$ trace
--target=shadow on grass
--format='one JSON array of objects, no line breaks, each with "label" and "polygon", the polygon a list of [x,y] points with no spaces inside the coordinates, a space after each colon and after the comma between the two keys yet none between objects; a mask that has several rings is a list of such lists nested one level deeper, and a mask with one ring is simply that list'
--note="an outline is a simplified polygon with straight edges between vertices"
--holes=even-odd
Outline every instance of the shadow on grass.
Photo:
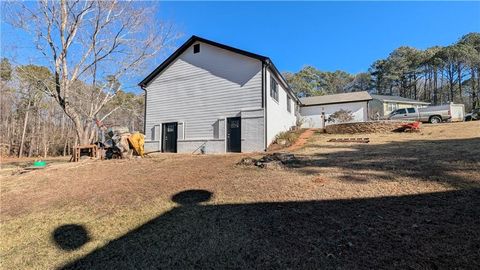
[{"label": "shadow on grass", "polygon": [[64,266],[63,269],[228,269],[232,268],[241,269],[382,269],[386,268],[437,269],[478,269],[480,265],[480,232],[479,228],[480,206],[480,188],[456,191],[405,196],[342,200],[262,203],[214,205],[198,204],[209,199],[212,193],[204,190],[190,190],[175,195],[171,198],[181,205],[95,250],[84,257]]},{"label": "shadow on grass", "polygon": [[[440,182],[455,188],[480,187],[480,137],[470,139],[434,140],[416,140],[383,144],[363,144],[347,143],[340,145],[309,144],[309,148],[339,149],[337,151],[326,153],[315,153],[311,155],[298,156],[299,160],[289,166],[304,174],[317,174],[319,169],[332,167],[350,170],[352,174],[343,176],[343,180],[350,181],[365,181],[365,177],[358,177],[358,170],[377,172],[376,176],[387,180],[398,179],[398,177],[412,177],[420,180]],[[344,151],[340,148],[350,148]]]},{"label": "shadow on grass", "polygon": [[84,226],[75,224],[65,224],[55,229],[52,235],[52,237],[57,246],[62,249],[68,251],[74,250],[79,248],[89,241],[91,241],[87,231]]}]

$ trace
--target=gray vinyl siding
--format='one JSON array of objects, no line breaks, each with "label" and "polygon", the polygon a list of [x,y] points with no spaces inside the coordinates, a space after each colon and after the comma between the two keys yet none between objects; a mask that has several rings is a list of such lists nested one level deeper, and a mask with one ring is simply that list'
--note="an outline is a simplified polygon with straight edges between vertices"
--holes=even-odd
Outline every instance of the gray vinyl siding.
[{"label": "gray vinyl siding", "polygon": [[[239,116],[246,110],[261,110],[262,112],[258,114],[263,125],[262,92],[262,65],[261,61],[206,44],[201,43],[200,53],[193,54],[193,45],[189,48],[152,81],[146,88],[147,93],[146,120],[146,135],[147,145],[161,146],[154,142],[159,140],[161,136],[151,131],[158,131],[158,125],[169,122],[178,122],[184,125],[178,129],[179,139],[179,149],[188,151],[192,148],[180,145],[182,141],[187,142],[194,147],[200,143],[194,141],[211,140],[217,150],[220,144],[224,145],[225,118]],[[258,148],[258,142],[253,145],[249,144],[248,149]],[[263,129],[260,139],[263,148]]]}]

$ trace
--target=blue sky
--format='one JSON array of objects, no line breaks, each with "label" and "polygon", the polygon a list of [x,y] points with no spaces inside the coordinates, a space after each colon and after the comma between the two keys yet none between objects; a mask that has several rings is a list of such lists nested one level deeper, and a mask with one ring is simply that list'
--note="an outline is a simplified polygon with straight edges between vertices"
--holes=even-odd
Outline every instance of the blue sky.
[{"label": "blue sky", "polygon": [[[343,70],[352,73],[366,71],[372,62],[378,59],[387,57],[392,50],[403,45],[424,49],[431,46],[452,44],[463,35],[470,32],[480,32],[480,2],[160,2],[159,18],[172,22],[183,35],[177,42],[178,47],[193,34],[235,47],[270,57],[281,71],[297,71],[305,65],[312,65],[326,71]],[[7,56],[16,55],[18,60],[24,62],[35,62],[39,55],[31,43],[31,39],[13,30],[2,23],[2,43],[16,43],[16,51],[1,52]],[[156,67],[145,67],[145,74],[139,75],[138,81]],[[126,83],[133,89],[136,82]],[[164,58],[160,58],[155,61],[159,64]]]},{"label": "blue sky", "polygon": [[165,2],[160,5],[161,11],[159,15],[178,23],[178,27],[184,34],[183,41],[194,34],[236,47],[271,57],[280,71],[296,71],[305,65],[312,65],[322,70],[343,70],[353,73],[367,70],[371,63],[377,59],[386,57],[395,48],[405,45],[423,49],[435,45],[449,45],[468,32],[480,32],[480,2]]}]

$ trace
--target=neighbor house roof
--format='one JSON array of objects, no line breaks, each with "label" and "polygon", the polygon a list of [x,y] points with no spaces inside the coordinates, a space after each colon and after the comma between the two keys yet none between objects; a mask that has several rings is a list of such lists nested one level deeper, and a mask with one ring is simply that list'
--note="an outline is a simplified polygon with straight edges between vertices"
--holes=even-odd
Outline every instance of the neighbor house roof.
[{"label": "neighbor house roof", "polygon": [[268,57],[246,51],[222,44],[203,38],[193,35],[171,55],[152,72],[139,83],[138,85],[143,88],[147,86],[153,79],[167,67],[178,57],[184,52],[192,45],[196,42],[201,42],[207,44],[236,53],[252,58],[259,60],[271,69],[274,74],[278,77],[283,85],[291,94],[298,102],[298,99],[292,90],[283,76],[278,70],[273,63]]},{"label": "neighbor house roof", "polygon": [[423,104],[430,104],[430,103],[402,97],[398,96],[382,95],[371,94],[372,98],[375,99],[388,102],[404,103]]},{"label": "neighbor house roof", "polygon": [[356,92],[336,94],[319,96],[307,97],[299,99],[304,106],[309,106],[329,104],[342,103],[358,102],[371,100],[372,98],[369,93],[365,91]]}]

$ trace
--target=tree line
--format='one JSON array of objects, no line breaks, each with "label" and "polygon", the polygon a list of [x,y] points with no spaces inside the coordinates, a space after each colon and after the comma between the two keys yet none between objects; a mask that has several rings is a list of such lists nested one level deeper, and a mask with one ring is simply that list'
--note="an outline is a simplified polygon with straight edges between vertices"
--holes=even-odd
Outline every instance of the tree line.
[{"label": "tree line", "polygon": [[[79,143],[73,122],[69,119],[55,99],[45,93],[45,84],[54,85],[54,76],[47,67],[34,65],[20,65],[14,66],[7,58],[3,58],[0,63],[0,126],[1,154],[21,157],[71,155],[71,147]],[[144,96],[143,92],[138,94],[124,91],[119,81],[112,81],[116,94],[100,111],[92,121],[95,128],[102,126],[125,126],[132,130],[143,132]],[[90,87],[81,82],[77,82],[73,87],[75,91],[85,93],[87,97],[96,93],[93,91],[87,91]],[[81,110],[88,110],[89,106],[88,100],[77,99],[75,106]],[[98,140],[98,133],[94,131],[92,141]]]},{"label": "tree line", "polygon": [[307,66],[295,73],[284,72],[285,77],[299,97],[359,91],[368,91],[375,94],[394,95],[429,102],[434,105],[452,102],[465,104],[467,110],[473,108],[480,107],[480,33],[470,33],[463,36],[455,43],[446,47],[436,46],[422,50],[406,46],[399,47],[390,53],[387,58],[378,60],[372,63],[368,71],[354,75],[343,71],[327,72],[319,70],[311,66]]},{"label": "tree line", "polygon": [[1,98],[2,105],[1,124],[1,144],[2,154],[24,156],[68,155],[71,147],[78,144],[83,145],[95,142],[98,138],[99,126],[124,125],[132,130],[143,131],[143,94],[128,93],[122,88],[121,81],[130,81],[144,71],[146,66],[152,65],[154,57],[166,50],[178,37],[171,24],[161,21],[156,17],[158,4],[150,2],[110,0],[74,1],[60,0],[35,2],[11,1],[2,4],[2,20],[32,38],[32,45],[36,48],[44,66],[34,65],[11,64],[12,59],[2,59]]}]

